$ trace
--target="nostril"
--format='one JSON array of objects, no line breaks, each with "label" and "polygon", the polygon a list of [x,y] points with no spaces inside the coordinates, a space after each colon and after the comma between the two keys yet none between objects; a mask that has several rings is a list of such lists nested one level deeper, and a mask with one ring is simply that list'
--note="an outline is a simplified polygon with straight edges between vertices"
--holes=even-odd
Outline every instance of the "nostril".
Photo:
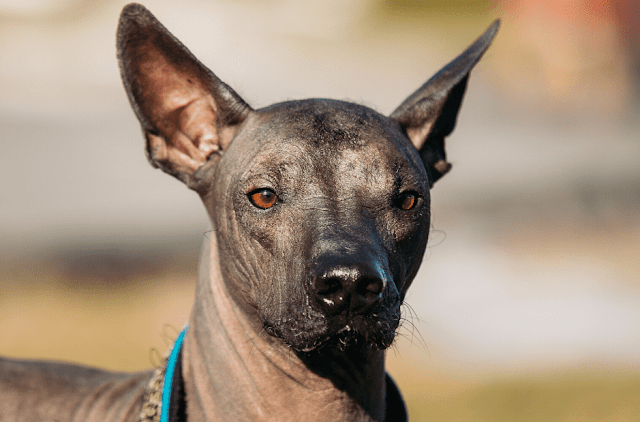
[{"label": "nostril", "polygon": [[378,278],[364,278],[360,280],[356,290],[358,294],[368,299],[375,299],[380,297],[384,289],[384,284],[382,280]]},{"label": "nostril", "polygon": [[365,312],[381,301],[383,292],[385,287],[384,281],[380,278],[376,277],[364,277],[359,279],[355,289],[355,293],[351,299],[350,309],[353,313],[357,314]]},{"label": "nostril", "polygon": [[325,276],[317,279],[315,288],[316,290],[316,299],[321,307],[329,314],[334,314],[342,312],[348,302],[347,292],[345,292],[345,282],[340,277],[334,276]]},{"label": "nostril", "polygon": [[341,290],[342,286],[342,282],[337,278],[333,277],[325,278],[319,280],[317,287],[317,294],[324,296],[329,296]]}]

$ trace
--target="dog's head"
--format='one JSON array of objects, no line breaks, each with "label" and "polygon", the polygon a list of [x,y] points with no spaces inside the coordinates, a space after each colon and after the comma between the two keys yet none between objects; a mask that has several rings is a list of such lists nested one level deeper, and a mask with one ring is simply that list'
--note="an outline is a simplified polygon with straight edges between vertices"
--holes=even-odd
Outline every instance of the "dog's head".
[{"label": "dog's head", "polygon": [[400,306],[422,260],[427,241],[430,222],[430,186],[451,168],[445,156],[444,139],[453,130],[470,71],[490,44],[499,26],[496,21],[473,45],[434,76],[387,117],[363,106],[339,101],[316,99],[281,103],[256,111],[204,66],[143,7],[132,3],[123,10],[118,31],[118,54],[124,85],[146,137],[147,156],[153,165],[178,178],[202,196],[216,232],[222,276],[237,304],[245,311],[256,316],[266,331],[300,352],[326,346],[342,348],[386,348],[392,343],[400,318]]}]

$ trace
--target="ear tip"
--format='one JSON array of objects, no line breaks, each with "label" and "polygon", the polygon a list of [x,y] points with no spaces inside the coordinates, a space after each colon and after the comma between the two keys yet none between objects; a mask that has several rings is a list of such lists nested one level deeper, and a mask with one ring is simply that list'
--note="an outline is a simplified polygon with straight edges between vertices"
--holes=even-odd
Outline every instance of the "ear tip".
[{"label": "ear tip", "polygon": [[124,6],[122,11],[121,13],[121,17],[128,16],[133,16],[142,14],[147,13],[151,13],[143,5],[133,2],[135,3],[130,3]]},{"label": "ear tip", "polygon": [[116,33],[116,37],[117,53],[120,60],[121,60],[129,40],[138,37],[142,32],[162,30],[162,26],[152,13],[144,6],[138,3],[128,3],[122,10],[120,16]]},{"label": "ear tip", "polygon": [[133,26],[147,26],[155,24],[157,21],[151,12],[144,6],[138,3],[129,3],[121,11],[119,22],[119,33],[123,30],[129,29]]},{"label": "ear tip", "polygon": [[496,19],[482,35],[461,55],[461,57],[466,56],[469,63],[473,63],[473,66],[479,60],[492,43],[500,27],[501,23],[501,19]]},{"label": "ear tip", "polygon": [[498,18],[497,19],[493,21],[493,22],[483,35],[485,37],[491,40],[494,38],[498,31],[501,25],[501,20],[502,19]]}]

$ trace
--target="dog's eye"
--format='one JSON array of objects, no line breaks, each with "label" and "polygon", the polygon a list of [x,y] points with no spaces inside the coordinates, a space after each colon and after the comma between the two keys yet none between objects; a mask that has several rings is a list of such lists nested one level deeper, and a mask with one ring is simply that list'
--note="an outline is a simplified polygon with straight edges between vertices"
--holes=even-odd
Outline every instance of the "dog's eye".
[{"label": "dog's eye", "polygon": [[403,192],[399,197],[397,201],[398,207],[404,210],[409,210],[415,207],[418,201],[418,195],[412,192]]},{"label": "dog's eye", "polygon": [[277,195],[271,190],[266,188],[260,188],[249,193],[249,198],[252,204],[257,207],[263,209],[267,209],[275,205],[278,199]]}]

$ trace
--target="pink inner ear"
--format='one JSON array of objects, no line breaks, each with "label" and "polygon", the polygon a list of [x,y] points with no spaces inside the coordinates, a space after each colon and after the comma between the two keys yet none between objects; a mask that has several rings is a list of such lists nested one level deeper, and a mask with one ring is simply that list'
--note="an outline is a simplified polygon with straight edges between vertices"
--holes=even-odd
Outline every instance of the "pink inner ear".
[{"label": "pink inner ear", "polygon": [[[163,150],[153,148],[149,151],[152,158],[174,169],[186,170],[191,173],[205,163],[210,154],[219,149],[216,127],[216,106],[212,95],[205,85],[209,77],[204,69],[197,62],[182,51],[168,50],[165,45],[159,46],[152,43],[146,43],[138,46],[132,65],[136,68],[133,73],[136,77],[134,91],[137,95],[136,100],[141,112],[152,127],[150,135],[156,138],[160,137],[165,142],[166,153],[155,156],[154,151]],[[164,44],[160,34],[154,41]],[[153,144],[157,144],[160,140],[155,139]]]},{"label": "pink inner ear", "polygon": [[406,132],[407,136],[412,142],[416,149],[420,150],[423,146],[434,125],[434,121],[433,120],[426,122],[420,126],[406,128]]}]

